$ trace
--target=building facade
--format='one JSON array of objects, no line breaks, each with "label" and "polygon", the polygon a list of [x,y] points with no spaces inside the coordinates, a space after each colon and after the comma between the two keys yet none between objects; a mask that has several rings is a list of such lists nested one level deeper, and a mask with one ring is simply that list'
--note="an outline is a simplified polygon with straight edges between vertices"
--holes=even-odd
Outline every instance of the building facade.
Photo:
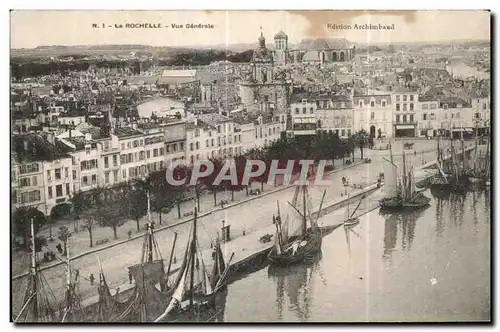
[{"label": "building facade", "polygon": [[393,137],[393,111],[392,98],[390,94],[367,94],[367,95],[353,96],[354,111],[354,128],[355,132],[363,130],[367,132],[372,138],[385,137]]},{"label": "building facade", "polygon": [[393,129],[394,137],[417,137],[417,122],[416,113],[419,106],[419,96],[416,92],[406,88],[396,90],[392,95],[393,115]]}]

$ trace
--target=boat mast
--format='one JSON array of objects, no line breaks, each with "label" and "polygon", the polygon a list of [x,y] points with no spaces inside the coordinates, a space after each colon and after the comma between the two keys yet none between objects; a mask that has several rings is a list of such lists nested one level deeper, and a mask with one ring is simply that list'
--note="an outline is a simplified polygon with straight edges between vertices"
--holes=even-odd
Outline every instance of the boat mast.
[{"label": "boat mast", "polygon": [[305,235],[307,231],[307,225],[306,208],[306,193],[307,187],[305,186],[303,186],[303,216],[302,231],[302,235]]},{"label": "boat mast", "polygon": [[402,192],[403,200],[406,200],[407,186],[407,182],[406,165],[406,161],[405,154],[404,150],[402,155],[403,161],[403,168],[402,185],[403,185]]},{"label": "boat mast", "polygon": [[177,238],[178,234],[176,231],[174,234],[174,238],[172,247],[169,260],[169,264],[167,270],[167,274],[166,276],[168,280],[168,278],[170,274],[174,251]]},{"label": "boat mast", "polygon": [[191,244],[190,257],[191,261],[190,282],[190,305],[191,307],[194,303],[194,275],[195,263],[196,245],[197,223],[197,209],[195,206],[194,217],[193,234],[193,238]]},{"label": "boat mast", "polygon": [[31,277],[32,279],[31,295],[33,303],[33,311],[34,321],[38,321],[39,310],[38,305],[38,298],[36,294],[38,290],[37,287],[37,275],[36,256],[35,237],[34,226],[34,222],[32,217],[30,222],[31,232],[32,243],[31,254]]},{"label": "boat mast", "polygon": [[464,141],[462,136],[461,142],[462,158],[462,173],[465,172],[466,167],[465,166],[465,158]]}]

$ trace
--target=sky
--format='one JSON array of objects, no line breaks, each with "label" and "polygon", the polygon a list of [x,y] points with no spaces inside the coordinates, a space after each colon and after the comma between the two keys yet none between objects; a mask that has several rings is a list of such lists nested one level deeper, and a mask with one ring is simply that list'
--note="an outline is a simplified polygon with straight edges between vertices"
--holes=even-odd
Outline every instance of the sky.
[{"label": "sky", "polygon": [[[44,45],[91,45],[114,44],[136,44],[156,46],[181,46],[256,43],[261,30],[266,38],[266,43],[272,43],[274,35],[281,30],[287,34],[291,43],[296,43],[305,38],[346,38],[351,41],[360,43],[381,42],[426,42],[449,41],[455,39],[490,39],[490,13],[486,11],[131,11],[112,11],[66,10],[62,11],[24,10],[11,11],[11,48],[32,48]],[[184,28],[175,29],[171,28],[147,29],[92,28],[93,23],[105,26],[129,23],[159,23],[163,26],[174,24],[183,24]],[[327,29],[327,23],[354,26],[368,24],[394,25],[394,30],[351,30]],[[187,29],[184,25],[189,24],[214,24],[214,29]]]}]

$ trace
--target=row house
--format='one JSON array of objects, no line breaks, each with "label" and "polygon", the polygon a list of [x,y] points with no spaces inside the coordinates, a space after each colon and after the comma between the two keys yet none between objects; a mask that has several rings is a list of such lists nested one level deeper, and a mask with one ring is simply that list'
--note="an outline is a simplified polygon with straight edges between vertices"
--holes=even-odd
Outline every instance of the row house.
[{"label": "row house", "polygon": [[98,143],[99,157],[100,155],[99,174],[99,181],[104,187],[116,185],[120,182],[120,143],[118,137],[114,133],[114,129],[113,129],[109,136],[97,137],[93,136],[92,138]]},{"label": "row house", "polygon": [[463,133],[473,134],[475,125],[474,122],[474,111],[470,104],[460,98],[456,97],[448,97],[440,100],[439,106],[448,117],[451,129],[451,134],[456,138],[462,137]]},{"label": "row house", "polygon": [[181,161],[185,160],[186,150],[185,144],[186,140],[186,121],[174,121],[172,122],[164,123],[160,124],[161,129],[163,132],[165,144],[166,151],[165,152],[165,161],[167,165],[173,162]]},{"label": "row house", "polygon": [[393,111],[392,98],[390,94],[370,92],[370,94],[354,96],[353,98],[354,110],[354,123],[353,128],[355,132],[363,130],[370,134],[370,137],[374,138],[383,137],[393,137],[393,117],[392,115]]},{"label": "row house", "polygon": [[242,153],[241,140],[241,133],[235,130],[235,123],[229,118],[217,113],[210,114],[201,114],[186,124],[186,159],[188,163],[194,163],[196,160],[214,158],[231,158]]},{"label": "row house", "polygon": [[287,126],[287,135],[293,136],[314,135],[316,134],[317,126],[316,112],[317,108],[317,103],[313,94],[298,94],[292,96],[290,106],[290,122]]},{"label": "row house", "polygon": [[250,150],[265,147],[279,139],[283,130],[283,125],[281,122],[282,116],[273,117],[268,114],[266,116],[260,115],[256,118],[251,116],[240,116],[234,118],[237,128],[235,129],[241,137],[241,151],[244,153]]},{"label": "row house", "polygon": [[165,141],[164,134],[159,125],[155,123],[144,123],[138,125],[138,129],[144,134],[144,147],[146,168],[147,174],[161,170],[166,168],[165,157]]},{"label": "row house", "polygon": [[[118,128],[115,128],[115,133],[118,138],[120,145],[120,182],[124,182],[135,179],[141,179],[147,175],[146,162],[146,151],[145,147],[144,134],[135,128],[125,127]],[[151,157],[151,146],[147,146]],[[155,148],[159,149],[159,147]]]},{"label": "row house", "polygon": [[392,93],[393,117],[393,129],[394,137],[415,137],[417,133],[417,122],[416,113],[419,106],[419,96],[417,92],[407,88],[399,88]]},{"label": "row house", "polygon": [[13,138],[13,149],[11,171],[12,204],[14,209],[21,207],[35,207],[46,216],[50,216],[53,208],[58,204],[63,203],[68,201],[73,193],[71,176],[72,172],[72,158],[61,149],[53,143],[53,139],[49,138],[44,135],[31,133],[26,135],[17,136]]},{"label": "row house", "polygon": [[339,137],[346,138],[353,133],[353,127],[354,123],[353,114],[353,107],[352,102],[346,95],[329,95],[323,96],[319,95],[316,99],[317,108],[316,111],[317,129],[327,132],[331,131],[337,133]]},{"label": "row house", "polygon": [[479,95],[474,97],[470,99],[469,104],[470,102],[471,107],[474,111],[474,125],[476,131],[477,129],[478,134],[485,134],[489,132],[490,125],[491,125],[490,121],[491,97],[489,96],[483,96]]}]

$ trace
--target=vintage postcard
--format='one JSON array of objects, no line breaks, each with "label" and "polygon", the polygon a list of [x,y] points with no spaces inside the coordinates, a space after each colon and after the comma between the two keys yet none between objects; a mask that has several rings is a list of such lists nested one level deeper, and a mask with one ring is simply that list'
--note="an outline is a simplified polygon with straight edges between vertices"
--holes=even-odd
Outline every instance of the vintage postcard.
[{"label": "vintage postcard", "polygon": [[491,322],[491,48],[489,11],[90,11],[11,10],[10,19],[11,213],[11,323],[56,323],[303,322]]}]

